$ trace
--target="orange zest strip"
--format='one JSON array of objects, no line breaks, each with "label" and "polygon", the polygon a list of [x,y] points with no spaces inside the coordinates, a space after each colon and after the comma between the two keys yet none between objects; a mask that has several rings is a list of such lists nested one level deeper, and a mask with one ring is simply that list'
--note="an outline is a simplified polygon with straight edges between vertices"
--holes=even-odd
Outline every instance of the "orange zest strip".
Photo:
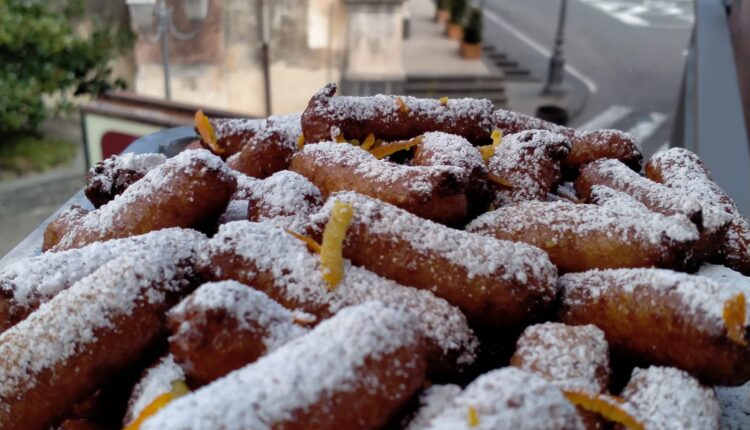
[{"label": "orange zest strip", "polygon": [[214,128],[212,127],[208,118],[203,112],[202,110],[198,110],[195,115],[195,126],[203,142],[207,144],[214,152],[220,154],[224,152],[225,150],[219,146]]},{"label": "orange zest strip", "polygon": [[370,132],[367,136],[362,143],[361,148],[368,151],[372,148],[376,141],[374,134],[374,133]]},{"label": "orange zest strip", "polygon": [[297,142],[297,144],[298,150],[302,150],[304,148],[305,144],[305,139],[304,134],[302,134],[298,137]]},{"label": "orange zest strip", "polygon": [[441,97],[439,100],[440,104],[444,106],[447,106],[449,100],[448,97]]},{"label": "orange zest strip", "polygon": [[595,413],[601,416],[609,421],[623,425],[630,430],[644,430],[645,426],[629,413],[623,409],[621,405],[623,401],[617,397],[600,394],[594,394],[578,391],[566,391],[564,393],[565,397],[574,405]]},{"label": "orange zest strip", "polygon": [[410,109],[409,108],[400,96],[396,98],[396,103],[398,104],[398,108],[401,113],[408,113]]},{"label": "orange zest strip", "polygon": [[745,296],[742,292],[724,302],[723,317],[727,331],[727,335],[730,340],[742,346],[747,346],[747,342],[745,338],[746,302]]},{"label": "orange zest strip", "polygon": [[408,150],[417,145],[421,143],[423,137],[419,136],[415,138],[407,141],[389,143],[381,145],[371,150],[370,152],[375,158],[380,159],[393,154],[400,151],[404,150]]},{"label": "orange zest strip", "polygon": [[343,134],[338,134],[335,138],[335,142],[338,143],[348,143]]},{"label": "orange zest strip", "polygon": [[316,241],[313,238],[300,234],[286,228],[285,231],[306,244],[308,249],[313,252],[320,254],[321,250],[321,245]]},{"label": "orange zest strip", "polygon": [[476,409],[474,407],[470,406],[468,410],[468,423],[470,427],[475,427],[479,425],[479,420]]},{"label": "orange zest strip", "polygon": [[343,278],[344,272],[343,244],[347,230],[353,216],[353,209],[351,205],[343,203],[335,200],[330,216],[323,233],[323,237],[320,254],[322,277],[327,282],[329,290],[334,290]]},{"label": "orange zest strip", "polygon": [[492,144],[478,147],[479,150],[485,163],[487,163],[494,154],[497,147],[501,144],[502,138],[502,132],[499,130],[494,130],[491,135],[493,143]]},{"label": "orange zest strip", "polygon": [[126,430],[139,430],[144,421],[155,414],[173,400],[189,393],[189,390],[186,384],[182,381],[175,381],[172,385],[172,390],[162,394],[156,398],[144,408],[135,420],[124,429]]},{"label": "orange zest strip", "polygon": [[488,179],[494,183],[495,183],[503,187],[511,189],[513,188],[512,184],[507,180],[492,173],[488,173]]}]

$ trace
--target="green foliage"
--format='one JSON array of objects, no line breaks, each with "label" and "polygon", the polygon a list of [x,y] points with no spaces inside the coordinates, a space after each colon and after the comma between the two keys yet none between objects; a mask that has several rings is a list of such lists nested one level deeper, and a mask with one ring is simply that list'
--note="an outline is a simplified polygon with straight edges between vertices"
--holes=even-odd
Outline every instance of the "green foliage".
[{"label": "green foliage", "polygon": [[464,42],[474,44],[481,43],[482,39],[483,17],[482,10],[477,7],[472,7],[469,12],[467,20],[463,28],[464,38]]},{"label": "green foliage", "polygon": [[72,161],[77,151],[76,145],[63,139],[41,137],[30,133],[11,133],[0,138],[0,178],[3,172],[11,172],[17,176],[32,171],[44,171],[68,162]]},{"label": "green foliage", "polygon": [[134,37],[129,29],[94,18],[94,28],[85,35],[78,33],[73,23],[86,12],[86,0],[0,0],[0,135],[25,130],[35,130],[41,121],[54,111],[71,106],[66,94],[72,91],[74,95],[96,94],[113,87],[124,88],[124,82],[112,79],[109,61],[132,46]]},{"label": "green foliage", "polygon": [[450,21],[454,24],[461,24],[463,20],[466,9],[467,4],[466,0],[450,0],[450,13],[451,17]]}]

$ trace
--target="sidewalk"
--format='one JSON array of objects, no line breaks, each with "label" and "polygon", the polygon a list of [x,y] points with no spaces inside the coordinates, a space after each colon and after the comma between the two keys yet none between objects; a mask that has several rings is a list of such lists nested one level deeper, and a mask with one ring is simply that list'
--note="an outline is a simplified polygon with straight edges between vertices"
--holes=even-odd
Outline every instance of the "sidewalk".
[{"label": "sidewalk", "polygon": [[411,0],[406,4],[410,15],[410,37],[404,41],[404,51],[403,64],[407,76],[455,75],[460,76],[489,76],[494,74],[483,61],[464,60],[458,53],[460,42],[446,38],[443,33],[443,27],[434,21],[435,11],[434,3],[430,0]]}]

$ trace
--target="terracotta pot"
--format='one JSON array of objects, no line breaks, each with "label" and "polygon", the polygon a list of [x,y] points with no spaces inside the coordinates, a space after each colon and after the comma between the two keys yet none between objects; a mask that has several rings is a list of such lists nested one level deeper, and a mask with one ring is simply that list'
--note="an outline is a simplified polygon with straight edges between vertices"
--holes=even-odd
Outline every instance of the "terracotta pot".
[{"label": "terracotta pot", "polygon": [[446,35],[449,39],[458,40],[463,40],[463,29],[461,24],[448,23],[446,27]]},{"label": "terracotta pot", "polygon": [[449,20],[450,16],[450,11],[446,10],[437,10],[436,15],[436,22],[441,25],[446,25]]},{"label": "terracotta pot", "polygon": [[472,60],[479,60],[482,55],[482,47],[481,43],[470,43],[462,42],[460,46],[460,52],[461,56],[465,59]]}]

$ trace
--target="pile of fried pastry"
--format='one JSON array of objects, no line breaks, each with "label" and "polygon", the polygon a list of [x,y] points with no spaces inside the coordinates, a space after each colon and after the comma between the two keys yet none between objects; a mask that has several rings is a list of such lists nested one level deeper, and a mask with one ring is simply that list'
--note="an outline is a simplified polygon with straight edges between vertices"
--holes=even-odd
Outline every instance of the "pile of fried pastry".
[{"label": "pile of fried pastry", "polygon": [[100,162],[88,172],[86,194],[96,209],[69,208],[46,227],[42,254],[15,262],[0,271],[0,429],[254,430],[265,429],[750,429],[750,323],[747,310],[750,286],[750,225],[697,156],[681,147],[660,151],[644,163],[639,145],[630,134],[614,130],[577,131],[492,106],[488,100],[389,96],[339,97],[331,83],[314,95],[304,113],[258,119],[219,119],[197,112],[194,125],[200,138],[171,159],[159,154],[124,154]]}]

